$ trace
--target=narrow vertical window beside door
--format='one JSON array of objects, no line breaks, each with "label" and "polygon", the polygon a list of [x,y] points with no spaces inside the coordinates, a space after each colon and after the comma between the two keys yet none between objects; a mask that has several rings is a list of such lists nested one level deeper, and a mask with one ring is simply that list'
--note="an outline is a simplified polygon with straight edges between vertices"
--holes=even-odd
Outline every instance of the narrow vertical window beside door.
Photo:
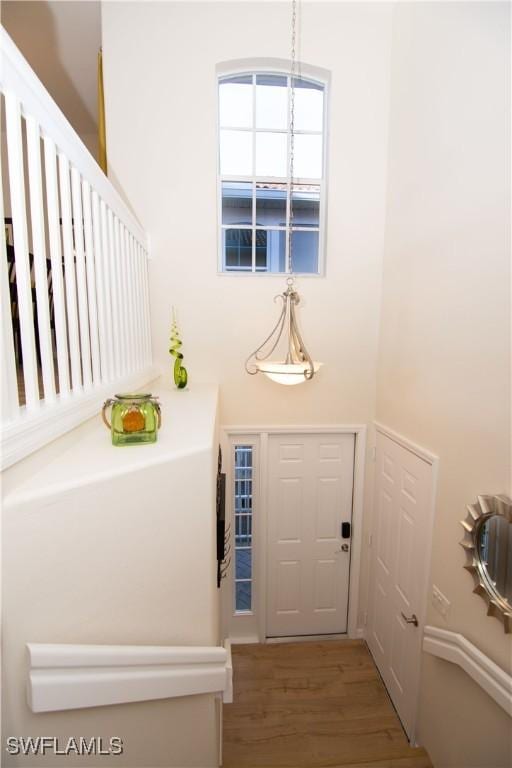
[{"label": "narrow vertical window beside door", "polygon": [[235,612],[244,612],[252,610],[252,512],[253,490],[253,446],[237,445],[234,449],[234,508],[235,538]]}]

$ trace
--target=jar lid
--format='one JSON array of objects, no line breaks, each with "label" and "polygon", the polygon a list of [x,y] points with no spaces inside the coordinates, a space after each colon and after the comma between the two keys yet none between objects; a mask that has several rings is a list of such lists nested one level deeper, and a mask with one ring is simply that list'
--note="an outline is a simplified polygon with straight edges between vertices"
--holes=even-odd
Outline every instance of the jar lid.
[{"label": "jar lid", "polygon": [[147,400],[153,397],[151,393],[123,393],[121,394],[115,394],[115,398],[121,400]]}]

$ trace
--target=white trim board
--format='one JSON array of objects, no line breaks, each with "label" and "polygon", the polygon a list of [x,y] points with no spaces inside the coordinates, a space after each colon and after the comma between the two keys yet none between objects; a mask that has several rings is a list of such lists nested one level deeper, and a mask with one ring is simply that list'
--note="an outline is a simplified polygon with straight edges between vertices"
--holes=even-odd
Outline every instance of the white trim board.
[{"label": "white trim board", "polygon": [[209,693],[222,693],[232,697],[230,647],[154,646],[119,646],[99,645],[29,644],[27,646],[29,666],[27,685],[28,705],[33,712],[49,712]]},{"label": "white trim board", "polygon": [[[268,435],[285,434],[355,434],[354,474],[352,518],[352,537],[349,590],[348,632],[345,636],[349,639],[357,639],[364,636],[364,630],[358,626],[360,568],[361,562],[363,523],[363,512],[367,426],[363,424],[345,424],[309,425],[240,426],[222,425],[220,429],[223,454],[228,449],[233,437],[257,437],[259,441],[258,446],[260,467],[259,500],[266,498],[266,476]],[[266,629],[264,600],[266,571],[265,547],[260,554],[260,565],[255,572],[260,583],[257,587],[258,597],[256,603],[259,642],[266,642]],[[260,526],[257,537],[260,542],[266,540],[266,521],[265,517],[266,509],[265,505],[261,505]],[[230,631],[231,627],[226,627],[226,631]],[[230,480],[228,471],[227,481]]]},{"label": "white trim board", "polygon": [[376,431],[383,434],[406,449],[419,457],[429,464],[434,466],[438,461],[438,457],[434,454],[413,442],[407,438],[385,426],[379,422],[375,421],[374,423]]},{"label": "white trim board", "polygon": [[458,665],[512,718],[512,675],[507,673],[461,634],[427,625],[424,630],[423,650],[432,655]]}]

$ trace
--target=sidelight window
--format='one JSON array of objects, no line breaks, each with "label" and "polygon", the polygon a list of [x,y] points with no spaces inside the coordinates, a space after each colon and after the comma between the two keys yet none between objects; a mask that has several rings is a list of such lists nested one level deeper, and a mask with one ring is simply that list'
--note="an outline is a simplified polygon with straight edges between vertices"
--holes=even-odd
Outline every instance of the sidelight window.
[{"label": "sidelight window", "polygon": [[253,464],[253,446],[247,445],[236,445],[234,449],[234,519],[235,533],[234,537],[235,551],[235,611],[240,612],[251,611],[253,595],[253,496],[254,469]]}]

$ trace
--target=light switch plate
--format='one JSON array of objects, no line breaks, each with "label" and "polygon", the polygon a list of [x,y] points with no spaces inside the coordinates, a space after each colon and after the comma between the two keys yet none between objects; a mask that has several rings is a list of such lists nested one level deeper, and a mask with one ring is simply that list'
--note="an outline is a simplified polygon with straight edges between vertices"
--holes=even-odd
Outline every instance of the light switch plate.
[{"label": "light switch plate", "polygon": [[432,603],[434,607],[445,619],[448,615],[450,607],[450,601],[446,597],[439,589],[436,585],[433,585],[432,594]]}]

